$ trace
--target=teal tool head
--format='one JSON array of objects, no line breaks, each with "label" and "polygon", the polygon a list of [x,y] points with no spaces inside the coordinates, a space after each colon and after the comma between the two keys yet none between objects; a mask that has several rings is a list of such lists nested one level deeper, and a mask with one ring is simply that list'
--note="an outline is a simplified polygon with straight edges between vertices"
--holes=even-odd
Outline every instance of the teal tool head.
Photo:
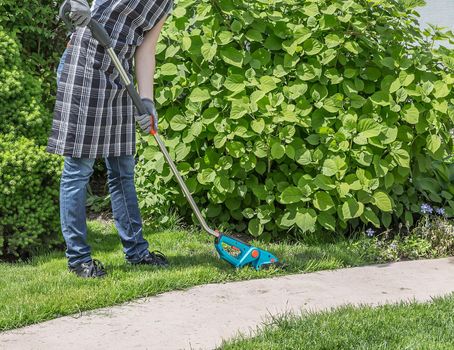
[{"label": "teal tool head", "polygon": [[283,267],[283,265],[276,256],[264,250],[260,249],[234,238],[220,233],[219,235],[215,240],[215,247],[219,254],[220,258],[226,261],[236,268],[240,268],[245,266],[250,265],[257,270],[273,267]]}]

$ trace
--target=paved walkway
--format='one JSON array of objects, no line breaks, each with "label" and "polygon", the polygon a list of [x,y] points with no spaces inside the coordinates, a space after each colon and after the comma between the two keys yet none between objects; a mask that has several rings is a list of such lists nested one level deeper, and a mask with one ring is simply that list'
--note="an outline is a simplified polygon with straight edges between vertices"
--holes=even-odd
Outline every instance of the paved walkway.
[{"label": "paved walkway", "polygon": [[433,297],[454,292],[454,258],[405,262],[321,272],[266,279],[196,287],[185,291],[172,292],[115,307],[102,309],[87,313],[80,317],[65,317],[0,334],[0,349],[68,349],[151,349],[156,350],[187,349],[213,349],[220,344],[222,339],[229,339],[240,331],[247,334],[271,315],[277,315],[289,311],[297,313],[303,309],[316,311],[348,304],[363,304],[376,305],[404,300],[428,301]]}]

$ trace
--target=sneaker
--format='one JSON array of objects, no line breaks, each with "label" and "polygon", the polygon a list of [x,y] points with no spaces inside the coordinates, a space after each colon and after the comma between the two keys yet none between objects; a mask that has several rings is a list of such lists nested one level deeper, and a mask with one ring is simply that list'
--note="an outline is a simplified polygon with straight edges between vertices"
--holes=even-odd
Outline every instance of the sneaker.
[{"label": "sneaker", "polygon": [[95,259],[85,263],[82,263],[78,265],[73,267],[69,267],[69,271],[74,273],[78,276],[84,278],[102,278],[106,276],[107,274],[103,265],[99,260]]},{"label": "sneaker", "polygon": [[149,265],[166,268],[169,267],[169,263],[167,259],[163,253],[159,251],[154,251],[152,252],[148,252],[148,255],[144,256],[139,262],[131,263],[134,265]]}]

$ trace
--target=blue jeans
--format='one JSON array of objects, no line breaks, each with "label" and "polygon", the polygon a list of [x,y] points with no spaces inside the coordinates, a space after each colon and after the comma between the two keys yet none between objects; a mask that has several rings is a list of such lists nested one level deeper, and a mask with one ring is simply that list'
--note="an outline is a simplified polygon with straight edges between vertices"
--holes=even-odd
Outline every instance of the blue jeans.
[{"label": "blue jeans", "polygon": [[[91,249],[87,242],[86,207],[86,188],[93,171],[94,159],[65,157],[64,166],[60,186],[60,212],[62,232],[67,246],[66,255],[68,259],[68,265],[71,267],[91,260]],[[108,174],[108,184],[115,225],[119,233],[126,259],[132,263],[140,261],[148,252],[149,243],[143,238],[142,224],[135,187],[134,182],[134,174],[135,160],[133,156],[121,156],[119,157],[109,157],[105,158]]]}]

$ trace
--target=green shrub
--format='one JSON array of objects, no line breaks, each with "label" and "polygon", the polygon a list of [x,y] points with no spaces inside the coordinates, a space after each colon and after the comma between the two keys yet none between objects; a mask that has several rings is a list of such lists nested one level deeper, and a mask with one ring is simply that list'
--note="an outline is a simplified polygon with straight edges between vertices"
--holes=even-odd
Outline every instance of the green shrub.
[{"label": "green shrub", "polygon": [[60,158],[51,155],[45,151],[44,147],[38,147],[31,141],[23,137],[17,138],[12,135],[0,135],[0,259],[12,259],[22,256],[26,256],[36,249],[43,248],[49,248],[61,241],[60,237],[58,204],[59,190],[59,178],[62,163]]},{"label": "green shrub", "polygon": [[41,80],[32,75],[26,63],[21,56],[21,48],[14,36],[9,35],[5,32],[0,30],[0,102],[0,114],[2,122],[0,124],[0,133],[3,134],[11,133],[17,136],[25,136],[34,140],[39,144],[43,145],[47,143],[47,139],[50,128],[51,117],[49,111],[43,106],[42,97]]},{"label": "green shrub", "polygon": [[[223,228],[249,231],[253,235],[268,239],[286,232],[301,233],[324,229],[330,231],[356,229],[368,225],[389,227],[397,222],[412,225],[423,200],[445,206],[448,216],[454,216],[454,172],[452,160],[453,141],[449,134],[454,122],[454,55],[451,49],[432,50],[433,42],[440,33],[426,37],[419,28],[414,10],[395,1],[354,1],[332,0],[297,1],[182,0],[178,3],[158,45],[158,65],[155,95],[161,118],[160,127],[172,155],[206,217]],[[189,210],[151,136],[145,136],[139,148],[140,160],[137,173],[142,211],[153,216],[159,203],[161,212],[168,208],[180,207],[183,214]]]},{"label": "green shrub", "polygon": [[32,251],[42,248],[50,248],[59,240],[59,221],[58,188],[62,159],[46,153],[44,147],[47,143],[47,139],[50,128],[51,116],[42,99],[42,80],[34,75],[28,64],[23,58],[24,53],[14,34],[8,34],[0,29],[0,108],[1,121],[0,128],[0,259],[12,259],[28,256]]}]

